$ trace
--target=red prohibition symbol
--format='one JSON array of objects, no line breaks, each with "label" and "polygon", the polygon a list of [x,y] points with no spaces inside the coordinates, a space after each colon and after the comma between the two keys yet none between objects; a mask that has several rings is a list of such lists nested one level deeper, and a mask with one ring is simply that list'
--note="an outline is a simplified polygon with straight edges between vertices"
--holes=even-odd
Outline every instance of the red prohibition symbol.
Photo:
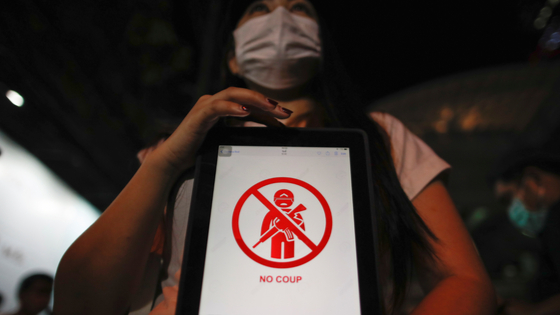
[{"label": "red prohibition symbol", "polygon": [[[330,208],[326,200],[320,192],[308,183],[297,179],[285,177],[277,177],[268,179],[255,184],[242,195],[235,207],[232,220],[233,233],[236,241],[240,248],[248,257],[261,264],[269,267],[278,268],[290,268],[299,266],[308,262],[317,256],[324,248],[328,242],[332,229],[332,216]],[[260,193],[259,189],[268,185],[278,183],[287,183],[297,185],[311,192],[320,203],[325,216],[325,230],[321,239],[317,245],[306,236],[304,229],[303,220],[298,212],[305,210],[304,206],[300,205],[291,211],[292,215],[280,209]],[[269,238],[273,238],[278,232],[284,230],[285,235],[291,237],[292,232],[300,240],[311,250],[307,255],[295,260],[283,262],[275,261],[266,259],[254,253],[249,247],[255,247]],[[247,199],[253,195],[269,210],[267,217],[276,218],[272,221],[270,230],[263,232],[259,241],[257,244],[247,244],[242,237],[239,228],[239,219],[240,213]],[[286,206],[286,195],[282,194],[277,201],[276,196],[274,202],[279,206]],[[283,189],[279,193],[286,192],[291,195],[290,191]]]}]

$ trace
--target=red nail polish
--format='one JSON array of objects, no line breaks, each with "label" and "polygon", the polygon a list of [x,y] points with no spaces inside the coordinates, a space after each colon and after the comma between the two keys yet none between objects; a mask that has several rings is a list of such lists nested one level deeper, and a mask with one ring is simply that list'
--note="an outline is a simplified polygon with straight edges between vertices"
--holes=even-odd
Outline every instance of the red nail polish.
[{"label": "red nail polish", "polygon": [[275,106],[278,105],[278,102],[269,98],[267,98],[267,101],[271,104]]},{"label": "red nail polish", "polygon": [[294,112],[286,108],[282,107],[281,106],[281,110],[286,113],[288,114],[292,114]]},{"label": "red nail polish", "polygon": [[249,111],[249,110],[246,106],[242,106],[242,109],[245,111]]}]

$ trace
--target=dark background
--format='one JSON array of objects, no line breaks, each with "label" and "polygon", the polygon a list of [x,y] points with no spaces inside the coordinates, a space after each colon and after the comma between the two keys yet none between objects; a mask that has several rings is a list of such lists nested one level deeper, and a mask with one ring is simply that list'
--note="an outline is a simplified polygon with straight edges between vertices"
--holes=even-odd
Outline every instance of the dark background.
[{"label": "dark background", "polygon": [[544,1],[525,2],[519,1],[474,1],[368,1],[350,2],[326,1],[321,4],[327,11],[326,17],[330,30],[339,46],[341,54],[350,72],[365,95],[372,100],[398,91],[404,88],[436,78],[473,69],[528,61],[530,55],[535,49],[539,34],[532,26],[532,21],[542,7]]},{"label": "dark background", "polygon": [[[557,50],[544,52],[539,42],[545,31],[532,26],[542,7],[557,5],[557,0],[435,1],[315,1],[349,73],[368,109],[387,111],[401,120],[453,166],[448,187],[494,279],[527,279],[526,254],[534,251],[533,241],[515,231],[507,221],[503,207],[495,203],[486,179],[496,159],[515,143],[544,143],[553,138],[560,121],[560,69]],[[113,200],[137,169],[136,153],[150,142],[158,132],[182,118],[208,86],[208,71],[215,46],[214,27],[224,19],[225,1],[214,0],[198,1],[157,0],[77,1],[18,0],[4,3],[0,11],[0,90],[17,90],[26,100],[22,108],[15,107],[5,98],[0,98],[0,129],[36,156],[102,212]],[[559,6],[555,6],[552,17],[557,16]],[[505,287],[514,288],[510,280]],[[522,289],[511,294],[522,295]],[[501,251],[495,248],[516,248]]]}]

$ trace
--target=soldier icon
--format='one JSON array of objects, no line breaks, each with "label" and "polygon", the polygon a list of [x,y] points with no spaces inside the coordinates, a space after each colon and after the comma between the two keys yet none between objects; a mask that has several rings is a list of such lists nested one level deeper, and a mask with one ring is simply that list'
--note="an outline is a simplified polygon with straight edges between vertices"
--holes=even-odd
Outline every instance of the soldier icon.
[{"label": "soldier icon", "polygon": [[[283,259],[292,258],[294,257],[294,247],[295,240],[294,235],[287,224],[278,218],[276,214],[272,212],[268,212],[264,218],[261,229],[261,241],[254,246],[255,248],[256,246],[270,237],[271,239],[271,258]],[[303,230],[305,230],[304,220],[300,213],[306,209],[302,204],[293,209],[289,208],[294,204],[294,197],[292,191],[285,189],[279,189],[274,196],[274,204],[284,212]]]}]

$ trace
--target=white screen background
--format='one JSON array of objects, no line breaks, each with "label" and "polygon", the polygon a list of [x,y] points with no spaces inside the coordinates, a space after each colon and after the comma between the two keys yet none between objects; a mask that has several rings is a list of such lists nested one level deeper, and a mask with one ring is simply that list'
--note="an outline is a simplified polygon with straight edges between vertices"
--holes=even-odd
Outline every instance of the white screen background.
[{"label": "white screen background", "polygon": [[[259,152],[255,147],[233,146],[231,156],[219,157],[217,169],[199,314],[208,315],[229,314],[233,315],[268,314],[360,314],[356,253],[351,186],[349,151],[333,148],[268,147]],[[305,264],[291,268],[273,268],[257,263],[243,252],[234,238],[232,227],[232,218],[235,207],[241,196],[252,186],[266,179],[275,177],[289,177],[301,180],[316,188],[324,197],[329,205],[332,215],[332,231],[329,241],[319,255]],[[300,213],[305,223],[305,234],[317,245],[321,239],[325,228],[325,217],[320,203],[310,192],[297,185],[285,183],[275,183],[258,190],[273,204],[273,194],[279,189],[289,189],[295,194],[293,207],[302,204],[308,209]],[[262,221],[268,210],[254,196],[250,196],[244,204],[239,216],[239,231],[250,249],[259,240]],[[270,238],[252,251],[272,261],[290,261],[306,255],[311,250],[295,236],[295,257],[291,259],[270,259]],[[278,276],[282,277],[302,278],[296,283],[277,283]],[[272,276],[273,282],[262,281],[262,277]]]}]

